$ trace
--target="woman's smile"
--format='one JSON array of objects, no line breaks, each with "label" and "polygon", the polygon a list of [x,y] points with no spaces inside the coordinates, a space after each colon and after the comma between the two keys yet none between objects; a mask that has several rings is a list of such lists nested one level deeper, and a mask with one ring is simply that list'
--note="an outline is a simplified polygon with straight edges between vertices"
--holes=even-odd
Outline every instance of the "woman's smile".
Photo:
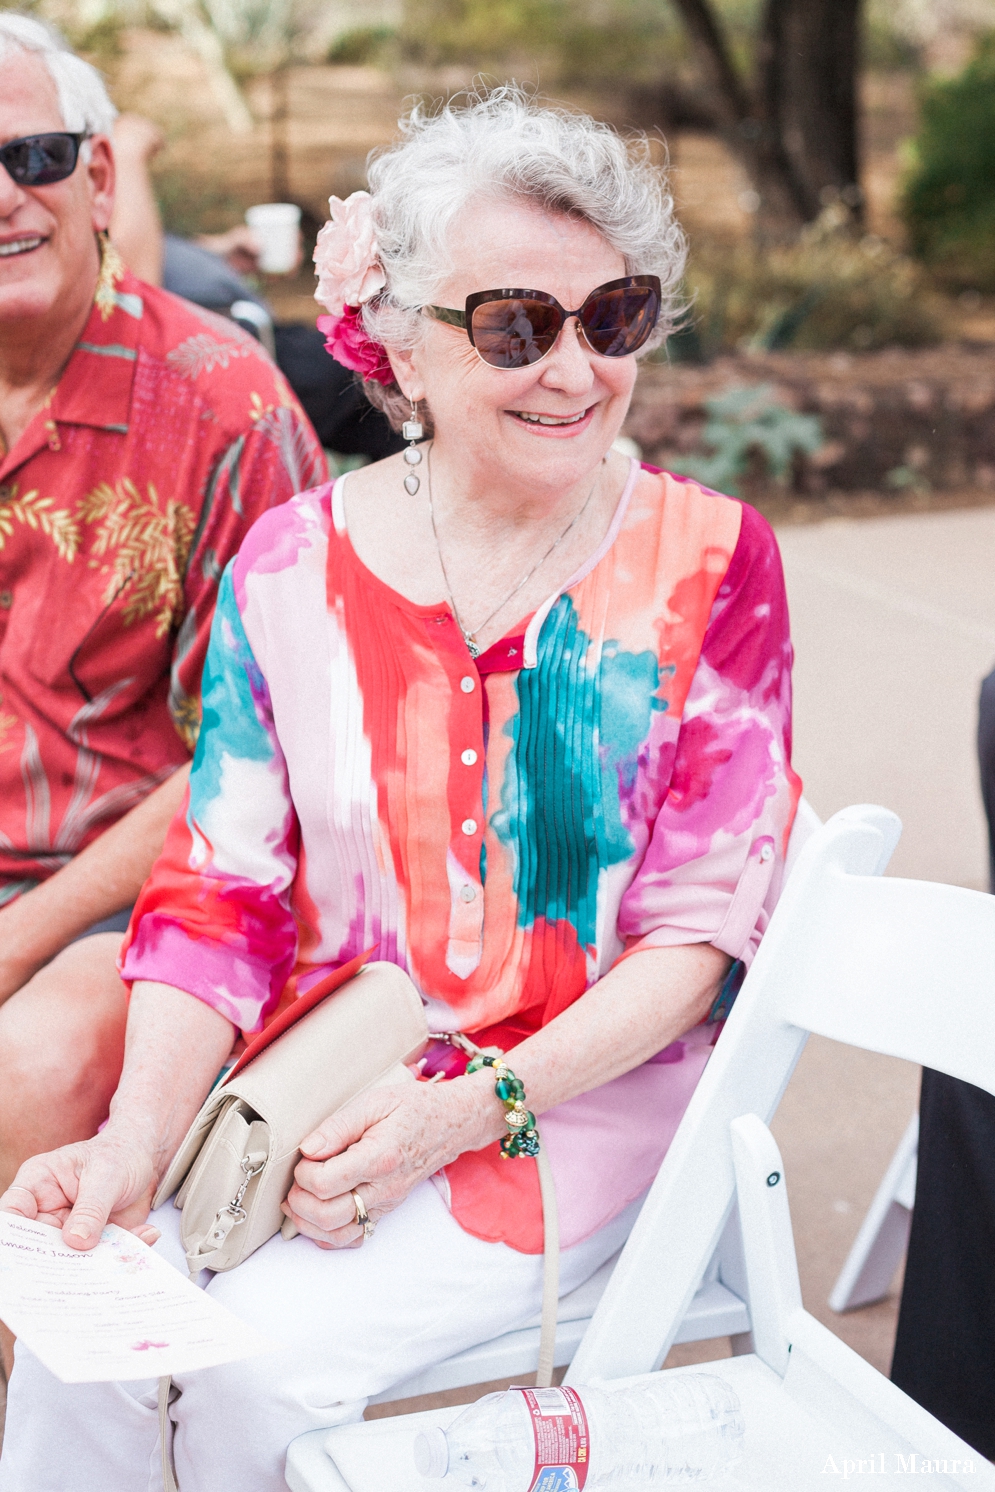
[{"label": "woman's smile", "polygon": [[505,413],[513,417],[518,423],[527,427],[532,433],[546,437],[562,438],[573,436],[587,429],[590,424],[597,406],[593,404],[584,409],[570,414],[559,414],[522,410],[506,410]]}]

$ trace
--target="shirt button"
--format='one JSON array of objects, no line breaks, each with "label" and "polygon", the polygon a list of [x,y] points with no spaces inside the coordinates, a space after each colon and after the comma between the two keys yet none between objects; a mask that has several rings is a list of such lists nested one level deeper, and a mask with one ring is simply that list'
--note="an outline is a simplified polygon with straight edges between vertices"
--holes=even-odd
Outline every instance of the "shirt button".
[{"label": "shirt button", "polygon": [[470,836],[474,835],[477,830],[477,822],[472,818],[467,818],[461,825],[462,831],[465,835]]},{"label": "shirt button", "polygon": [[765,844],[760,851],[760,860],[763,862],[769,862],[773,857],[773,847],[769,844]]},{"label": "shirt button", "polygon": [[475,685],[475,680],[470,676],[464,676],[460,682],[461,691],[468,694],[474,691]]},{"label": "shirt button", "polygon": [[8,589],[0,590],[0,608],[5,609],[9,609],[12,607],[13,597],[12,591]]},{"label": "shirt button", "polygon": [[475,898],[476,894],[475,887],[466,884],[460,891],[460,899],[466,903],[472,902]]},{"label": "shirt button", "polygon": [[[477,753],[473,748],[468,748],[461,753],[461,760],[464,765],[471,766],[477,762]],[[4,602],[2,598],[5,595],[9,596],[10,592],[5,592],[0,595],[0,604],[11,604],[8,602]]]}]

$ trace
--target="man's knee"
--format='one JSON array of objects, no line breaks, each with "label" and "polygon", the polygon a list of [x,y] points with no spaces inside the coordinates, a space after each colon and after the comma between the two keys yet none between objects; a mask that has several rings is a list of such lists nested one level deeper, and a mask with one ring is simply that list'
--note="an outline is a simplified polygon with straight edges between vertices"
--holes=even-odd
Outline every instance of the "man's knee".
[{"label": "man's knee", "polygon": [[81,1044],[74,1040],[70,1032],[39,1026],[22,1007],[18,996],[13,996],[0,1011],[0,1115],[26,1118],[42,1104],[50,1111],[57,1111],[81,1092],[92,1079],[90,1068],[91,1051],[88,1043]]},{"label": "man's knee", "polygon": [[126,995],[114,965],[119,938],[115,935],[103,935],[69,947],[0,1007],[0,1106],[8,1111],[40,1096],[53,1106],[105,1081],[115,1082],[121,1066],[127,1009]]}]

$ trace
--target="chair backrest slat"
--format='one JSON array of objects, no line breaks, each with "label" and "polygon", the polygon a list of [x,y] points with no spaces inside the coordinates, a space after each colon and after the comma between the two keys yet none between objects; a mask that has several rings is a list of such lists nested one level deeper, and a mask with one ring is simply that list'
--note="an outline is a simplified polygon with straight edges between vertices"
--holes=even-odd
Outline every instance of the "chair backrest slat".
[{"label": "chair backrest slat", "polygon": [[873,806],[844,809],[804,846],[738,998],[567,1376],[570,1382],[649,1371],[666,1355],[736,1198],[729,1123],[745,1113],[770,1121],[810,1031],[853,1045],[932,1065],[995,1093],[995,897],[945,885],[880,878],[901,831],[897,816]]},{"label": "chair backrest slat", "polygon": [[781,950],[792,964],[776,981],[775,999],[780,1015],[801,1028],[849,1044],[930,1066],[995,1093],[995,897],[966,889],[928,882],[846,875],[833,868],[800,904],[806,935],[800,947]]}]

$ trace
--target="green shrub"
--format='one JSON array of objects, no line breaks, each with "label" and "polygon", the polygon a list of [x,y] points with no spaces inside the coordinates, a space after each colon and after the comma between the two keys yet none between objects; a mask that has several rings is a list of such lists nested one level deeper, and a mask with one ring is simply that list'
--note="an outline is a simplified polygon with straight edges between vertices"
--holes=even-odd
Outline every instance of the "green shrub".
[{"label": "green shrub", "polygon": [[995,36],[994,32],[980,41],[974,57],[961,74],[952,79],[930,81],[922,93],[920,130],[913,144],[913,162],[904,188],[903,207],[914,251],[928,263],[935,274],[951,287],[995,290]]},{"label": "green shrub", "polygon": [[907,13],[903,18],[894,0],[868,0],[865,5],[862,44],[862,65],[866,70],[874,72],[917,72],[922,70],[923,62],[920,48],[901,21],[910,19]]},{"label": "green shrub", "polygon": [[563,0],[406,0],[400,37],[402,52],[406,60],[433,67],[467,63],[481,68],[538,54],[544,56],[557,46],[563,18]]},{"label": "green shrub", "polygon": [[673,472],[688,475],[707,486],[730,495],[738,495],[740,481],[748,472],[753,457],[759,456],[766,474],[779,481],[784,481],[797,453],[814,454],[824,442],[818,416],[798,414],[776,401],[770,384],[753,386],[733,388],[704,402],[708,417],[701,436],[702,451],[668,463]]},{"label": "green shrub", "polygon": [[[552,86],[626,90],[634,85],[663,87],[692,57],[686,31],[671,7],[656,0],[405,0],[400,38],[402,54],[407,61],[432,66],[457,65],[494,74],[498,79],[511,75],[540,80],[543,90]],[[751,12],[755,0],[721,0],[738,15],[745,5]]]},{"label": "green shrub", "polygon": [[706,358],[727,350],[872,350],[890,345],[919,346],[936,343],[943,335],[946,306],[929,285],[926,275],[916,263],[873,235],[857,238],[850,230],[846,209],[830,206],[816,223],[805,229],[796,245],[763,250],[750,244],[693,246],[686,282],[688,331],[670,344],[670,355],[679,357],[682,346]]},{"label": "green shrub", "polygon": [[392,59],[396,34],[393,28],[385,26],[366,26],[348,30],[337,37],[329,49],[326,59],[328,63],[343,65],[376,65]]},{"label": "green shrub", "polygon": [[198,234],[223,232],[242,219],[245,209],[253,198],[237,196],[221,179],[195,177],[185,167],[153,167],[153,181],[165,230],[183,237],[192,237]]}]

